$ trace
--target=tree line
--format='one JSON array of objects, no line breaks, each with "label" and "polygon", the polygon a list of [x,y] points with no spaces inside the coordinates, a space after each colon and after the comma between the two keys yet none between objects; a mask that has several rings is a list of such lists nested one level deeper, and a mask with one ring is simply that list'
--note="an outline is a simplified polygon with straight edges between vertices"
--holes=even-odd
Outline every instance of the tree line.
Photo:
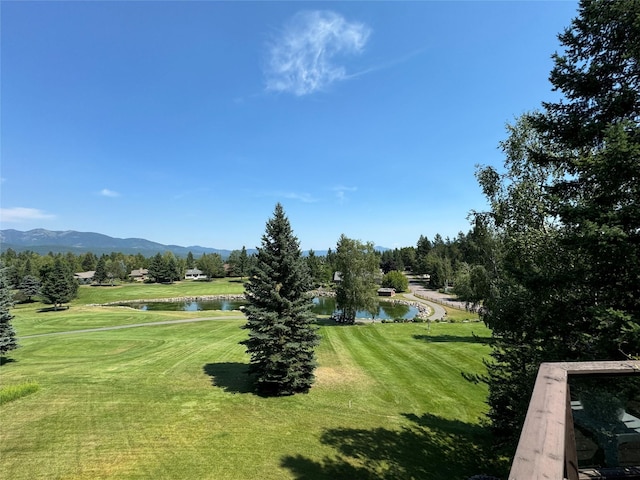
[{"label": "tree line", "polygon": [[[90,252],[78,254],[72,253],[62,253],[42,255],[29,251],[16,252],[10,248],[0,254],[0,259],[8,283],[21,292],[16,299],[30,298],[35,295],[47,272],[59,261],[71,273],[94,271],[93,282],[99,284],[131,281],[130,273],[137,269],[146,269],[151,282],[165,283],[182,280],[189,269],[198,269],[209,279],[229,277],[247,277],[256,262],[256,254],[248,254],[244,245],[241,249],[232,251],[225,260],[219,253],[203,254],[197,258],[190,252],[184,257],[175,256],[172,252],[158,253],[147,258],[141,254],[132,255],[115,252],[98,256]],[[437,233],[431,242],[424,234],[417,240],[417,245],[382,251],[374,250],[372,245],[368,250],[377,269],[381,270],[384,277],[377,282],[403,292],[407,287],[398,272],[408,271],[419,275],[428,274],[428,285],[436,289],[457,285],[465,280],[464,273],[477,262],[476,234],[473,230],[464,235],[461,231],[455,239],[444,238]],[[325,255],[317,255],[312,249],[303,257],[314,286],[327,286],[332,283],[335,272],[341,270],[338,266],[340,241],[334,250],[329,249]],[[359,248],[363,248],[369,242],[360,242]],[[459,292],[464,297],[464,289]]]}]

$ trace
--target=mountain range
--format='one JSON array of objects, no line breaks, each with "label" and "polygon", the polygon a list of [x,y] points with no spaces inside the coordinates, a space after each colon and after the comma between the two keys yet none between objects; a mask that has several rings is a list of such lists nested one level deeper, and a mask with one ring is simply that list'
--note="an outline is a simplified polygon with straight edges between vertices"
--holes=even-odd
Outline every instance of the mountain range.
[{"label": "mountain range", "polygon": [[186,247],[174,245],[166,245],[140,238],[115,238],[100,233],[71,231],[52,231],[44,229],[37,229],[26,231],[20,231],[12,229],[0,230],[0,248],[3,252],[10,248],[17,252],[28,250],[44,255],[50,252],[57,253],[64,253],[71,252],[77,254],[91,252],[97,255],[119,252],[126,254],[135,254],[139,253],[146,257],[152,256],[159,252],[171,251],[177,256],[186,256],[190,250],[194,256],[198,256],[204,253],[218,253],[224,258],[228,257],[230,250],[218,249],[199,246],[190,246]]},{"label": "mountain range", "polygon": [[[185,257],[190,252],[197,257],[203,254],[219,253],[225,260],[232,250],[219,249],[199,246],[189,246],[167,245],[140,238],[115,238],[103,234],[91,232],[65,231],[52,231],[44,229],[35,229],[27,231],[22,231],[11,229],[0,230],[0,250],[4,252],[10,248],[16,252],[31,251],[43,255],[50,253],[65,253],[70,252],[76,254],[91,252],[97,255],[108,254],[115,252],[134,255],[139,253],[146,257],[170,251],[176,256]],[[327,254],[327,250],[315,251],[316,256],[323,256]],[[382,251],[389,250],[388,248],[375,246],[375,250]],[[256,253],[256,249],[247,249],[248,254]],[[304,251],[303,255],[307,255],[309,251]]]}]

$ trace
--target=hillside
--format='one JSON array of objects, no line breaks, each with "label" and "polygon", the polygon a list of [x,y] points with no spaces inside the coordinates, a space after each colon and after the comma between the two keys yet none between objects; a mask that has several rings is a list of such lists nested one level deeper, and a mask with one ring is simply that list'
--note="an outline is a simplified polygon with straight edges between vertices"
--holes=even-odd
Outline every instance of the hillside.
[{"label": "hillside", "polygon": [[41,254],[71,252],[75,254],[89,252],[96,254],[115,252],[121,252],[127,254],[141,254],[148,257],[160,252],[170,251],[179,256],[186,256],[190,250],[195,255],[218,253],[224,257],[229,256],[230,250],[217,249],[199,246],[188,246],[166,245],[140,238],[115,238],[100,233],[71,231],[52,231],[44,229],[37,229],[26,231],[21,231],[12,229],[0,230],[0,247],[3,252],[10,248],[18,252],[28,250]]}]

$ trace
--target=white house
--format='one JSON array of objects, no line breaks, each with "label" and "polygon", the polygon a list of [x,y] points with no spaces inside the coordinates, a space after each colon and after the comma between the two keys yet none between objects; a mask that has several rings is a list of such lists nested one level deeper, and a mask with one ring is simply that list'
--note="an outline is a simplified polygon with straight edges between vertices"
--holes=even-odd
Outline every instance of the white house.
[{"label": "white house", "polygon": [[187,269],[185,273],[185,279],[190,280],[196,280],[207,279],[207,276],[200,270],[196,268],[192,268],[194,269]]}]

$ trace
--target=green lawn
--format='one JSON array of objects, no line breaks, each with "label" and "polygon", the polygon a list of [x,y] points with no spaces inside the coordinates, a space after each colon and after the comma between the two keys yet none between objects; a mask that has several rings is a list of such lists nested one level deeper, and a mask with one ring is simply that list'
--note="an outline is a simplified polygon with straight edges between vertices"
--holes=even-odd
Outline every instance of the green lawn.
[{"label": "green lawn", "polygon": [[130,283],[113,286],[80,286],[78,298],[73,301],[71,305],[78,305],[98,303],[105,303],[124,300],[167,298],[186,296],[238,294],[244,293],[244,285],[236,278],[221,278],[209,282],[183,281],[170,284],[140,283]]},{"label": "green lawn", "polygon": [[[318,350],[317,381],[309,394],[280,398],[265,398],[252,394],[246,373],[248,358],[239,341],[246,337],[242,319],[221,319],[201,322],[38,337],[21,339],[21,348],[11,352],[11,360],[0,367],[0,387],[37,383],[38,390],[2,405],[0,417],[0,478],[129,479],[461,479],[477,473],[492,472],[492,452],[487,430],[479,425],[485,409],[486,387],[465,382],[460,372],[483,372],[482,358],[487,354],[489,332],[481,323],[427,324],[321,325],[322,340]],[[93,324],[143,323],[140,318],[160,318],[159,312],[101,312],[101,308],[76,305],[65,311],[41,313],[29,310],[16,315],[14,322],[20,336],[36,331],[33,318],[43,314],[50,331],[75,330]],[[187,319],[189,312],[167,312]]]}]

